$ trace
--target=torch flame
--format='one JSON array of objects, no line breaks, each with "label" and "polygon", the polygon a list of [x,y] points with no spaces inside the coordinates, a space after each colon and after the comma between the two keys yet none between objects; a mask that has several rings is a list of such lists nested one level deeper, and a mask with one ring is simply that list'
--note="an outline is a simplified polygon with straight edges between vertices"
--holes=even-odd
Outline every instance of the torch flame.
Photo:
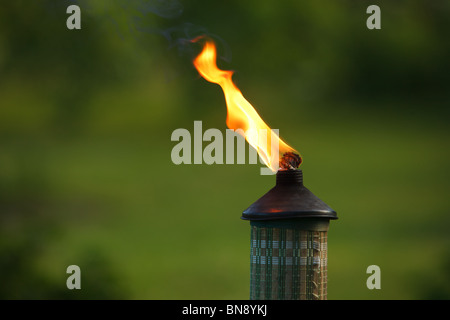
[{"label": "torch flame", "polygon": [[[274,150],[267,141],[263,141],[253,134],[246,134],[245,138],[250,145],[256,149],[263,162],[274,172],[279,169],[280,154],[282,155],[288,152],[299,153],[292,148],[279,138],[261,118],[254,108],[244,97],[241,92],[232,81],[233,71],[222,70],[217,67],[216,60],[216,48],[213,41],[205,39],[205,43],[202,51],[193,61],[194,65],[202,77],[208,81],[220,85],[224,93],[227,107],[227,118],[226,123],[229,128],[234,130],[241,129],[245,132],[254,132],[258,133],[262,131],[270,134],[271,139],[278,139],[278,150]],[[203,37],[199,37],[191,41],[195,42]]]}]

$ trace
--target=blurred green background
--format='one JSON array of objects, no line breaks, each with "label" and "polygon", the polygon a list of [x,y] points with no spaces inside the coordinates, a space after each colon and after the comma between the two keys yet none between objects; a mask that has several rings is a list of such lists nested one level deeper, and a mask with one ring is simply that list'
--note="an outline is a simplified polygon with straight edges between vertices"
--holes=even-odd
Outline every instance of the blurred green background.
[{"label": "blurred green background", "polygon": [[[249,295],[249,224],[239,219],[242,211],[274,185],[274,176],[260,176],[260,165],[173,165],[170,155],[175,143],[170,140],[172,131],[180,127],[193,131],[193,121],[202,119],[204,128],[225,129],[226,107],[221,88],[200,78],[190,62],[199,49],[183,40],[206,32],[218,39],[221,68],[236,70],[233,79],[271,128],[278,128],[283,139],[302,153],[305,185],[337,211],[340,219],[332,222],[329,233],[328,299],[450,299],[450,218],[449,120],[450,50],[450,4],[448,0],[360,1],[343,0],[267,1],[59,1],[42,0],[36,1],[1,1],[0,14],[0,299],[247,299]],[[373,3],[381,6],[381,30],[366,29],[366,8]],[[66,7],[77,3],[81,9],[81,30],[66,29]],[[75,264],[81,267],[81,290],[66,289],[66,267]],[[373,264],[381,267],[381,290],[366,289],[366,268]]]}]

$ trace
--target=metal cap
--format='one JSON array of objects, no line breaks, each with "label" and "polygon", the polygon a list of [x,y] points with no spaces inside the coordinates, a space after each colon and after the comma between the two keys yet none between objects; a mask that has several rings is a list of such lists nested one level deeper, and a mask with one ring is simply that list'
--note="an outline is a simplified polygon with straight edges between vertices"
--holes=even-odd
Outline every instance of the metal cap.
[{"label": "metal cap", "polygon": [[241,219],[246,220],[270,220],[281,219],[304,218],[314,218],[337,219],[337,213],[316,196],[303,185],[303,177],[302,170],[279,170],[276,175],[276,186],[269,191],[244,211],[242,215]]}]

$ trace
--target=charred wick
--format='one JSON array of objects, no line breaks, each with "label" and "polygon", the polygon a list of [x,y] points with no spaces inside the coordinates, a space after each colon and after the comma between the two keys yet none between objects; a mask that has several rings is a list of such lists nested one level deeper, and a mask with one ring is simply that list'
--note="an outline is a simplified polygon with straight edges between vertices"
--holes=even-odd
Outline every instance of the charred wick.
[{"label": "charred wick", "polygon": [[302,162],[302,159],[299,154],[292,152],[287,152],[285,153],[284,153],[280,160],[280,170],[294,170],[298,169],[298,168]]}]

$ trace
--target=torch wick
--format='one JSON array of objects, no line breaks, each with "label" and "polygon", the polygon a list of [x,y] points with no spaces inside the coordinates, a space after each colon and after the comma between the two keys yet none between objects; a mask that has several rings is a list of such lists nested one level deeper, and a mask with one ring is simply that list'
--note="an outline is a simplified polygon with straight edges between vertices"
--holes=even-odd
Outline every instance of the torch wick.
[{"label": "torch wick", "polygon": [[302,162],[302,159],[299,154],[292,152],[288,152],[284,153],[280,160],[280,170],[295,170],[299,167]]}]

